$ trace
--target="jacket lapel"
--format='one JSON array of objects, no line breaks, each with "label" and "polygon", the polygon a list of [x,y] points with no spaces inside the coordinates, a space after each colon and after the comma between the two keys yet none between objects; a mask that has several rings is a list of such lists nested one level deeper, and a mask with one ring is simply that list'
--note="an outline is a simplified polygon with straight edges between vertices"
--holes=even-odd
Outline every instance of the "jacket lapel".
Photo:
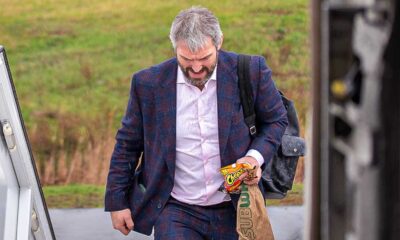
[{"label": "jacket lapel", "polygon": [[229,57],[227,53],[223,51],[219,51],[219,55],[217,71],[217,90],[218,112],[219,141],[220,149],[221,163],[221,167],[229,164],[231,160],[223,158],[227,142],[230,133],[231,123],[231,119],[234,108],[235,93],[238,88],[238,80],[236,72],[237,61]]},{"label": "jacket lapel", "polygon": [[162,156],[166,156],[165,159],[168,171],[172,179],[174,179],[175,168],[176,152],[176,90],[177,86],[176,82],[177,76],[177,63],[175,58],[166,69],[169,69],[169,71],[162,72],[163,75],[160,88],[157,88],[157,92],[154,92],[157,109],[157,113],[159,122],[158,125],[160,129],[160,136],[161,140],[160,144],[160,148],[162,148],[163,154]]},{"label": "jacket lapel", "polygon": [[[176,149],[176,98],[177,88],[176,84],[177,72],[177,63],[175,58],[167,69],[171,69],[170,71],[162,73],[166,75],[164,76],[157,93],[154,94],[160,122],[159,121],[160,133],[162,138],[161,147],[166,157],[165,161],[170,175],[173,179],[175,171]],[[219,137],[219,142],[221,161],[221,167],[230,164],[231,159],[226,159],[223,157],[230,131],[232,114],[234,110],[235,94],[238,88],[238,80],[236,71],[237,61],[229,57],[227,53],[223,51],[219,51],[217,74],[217,94]]]}]

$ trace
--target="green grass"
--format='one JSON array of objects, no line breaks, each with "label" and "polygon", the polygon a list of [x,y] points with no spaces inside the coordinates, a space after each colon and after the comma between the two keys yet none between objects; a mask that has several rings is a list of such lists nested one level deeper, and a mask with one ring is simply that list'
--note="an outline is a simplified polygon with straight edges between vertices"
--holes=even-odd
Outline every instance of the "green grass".
[{"label": "green grass", "polygon": [[[263,55],[272,69],[277,86],[289,97],[295,101],[302,129],[304,129],[305,117],[309,100],[309,61],[310,51],[308,39],[309,13],[307,0],[222,0],[218,1],[210,0],[199,1],[187,0],[155,1],[137,0],[89,0],[85,1],[69,0],[22,0],[18,1],[0,0],[1,11],[0,18],[0,44],[6,48],[22,112],[39,170],[45,184],[65,183],[58,179],[52,180],[44,174],[59,176],[57,169],[59,156],[97,156],[90,153],[88,149],[98,147],[108,139],[112,139],[124,113],[129,93],[131,75],[138,70],[166,60],[174,55],[168,36],[172,20],[181,9],[200,4],[212,10],[219,19],[224,35],[223,49],[243,53]],[[51,163],[51,157],[55,158],[54,174],[45,170]],[[96,159],[83,159],[82,162],[99,161]],[[67,157],[64,166],[70,166],[70,161]],[[100,171],[97,167],[89,171]],[[77,178],[70,182],[80,182]]]},{"label": "green grass", "polygon": [[[56,186],[47,186],[43,187],[43,190],[45,197],[46,202],[49,208],[103,208],[104,204],[104,198],[105,188],[104,186],[88,185],[78,185],[74,185]],[[295,205],[303,205],[303,184],[296,183],[293,187],[292,191],[289,192],[287,197],[281,200],[267,200],[267,206]]]},{"label": "green grass", "polygon": [[63,186],[47,186],[43,187],[43,191],[45,196],[46,203],[49,208],[101,208],[105,205],[103,204],[104,198],[105,188],[104,186],[86,185],[67,185]]},{"label": "green grass", "polygon": [[267,200],[267,206],[274,206],[293,205],[302,205],[304,201],[303,202],[304,187],[302,183],[294,183],[292,189],[293,190],[290,190],[285,198],[280,200],[273,199]]}]

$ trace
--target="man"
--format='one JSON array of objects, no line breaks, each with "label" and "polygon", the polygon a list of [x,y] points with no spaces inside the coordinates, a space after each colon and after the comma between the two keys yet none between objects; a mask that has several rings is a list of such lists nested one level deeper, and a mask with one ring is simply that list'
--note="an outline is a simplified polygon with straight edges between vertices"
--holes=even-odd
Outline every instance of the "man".
[{"label": "man", "polygon": [[247,184],[258,184],[263,164],[271,159],[276,151],[287,124],[286,111],[282,103],[281,98],[271,78],[271,73],[262,57],[252,56],[250,70],[259,132],[255,138],[251,139],[248,128],[244,121],[238,85],[237,68],[237,54],[221,50],[223,37],[218,20],[209,10],[199,7],[193,7],[179,13],[172,24],[170,34],[176,57],[157,65],[134,74],[127,109],[120,128],[116,136],[116,143],[111,161],[105,200],[105,210],[110,211],[114,228],[126,235],[133,230],[149,235],[154,230],[155,239],[237,239],[235,206],[238,197],[217,191],[224,179],[218,170],[222,167],[234,163],[246,162],[257,167],[257,178],[243,180]]}]

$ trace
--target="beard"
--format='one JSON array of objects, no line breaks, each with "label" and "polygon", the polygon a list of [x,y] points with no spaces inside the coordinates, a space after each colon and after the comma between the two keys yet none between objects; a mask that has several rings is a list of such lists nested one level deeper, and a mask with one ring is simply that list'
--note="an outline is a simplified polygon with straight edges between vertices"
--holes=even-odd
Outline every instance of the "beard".
[{"label": "beard", "polygon": [[216,62],[212,65],[209,67],[203,66],[201,70],[198,72],[196,73],[202,73],[206,72],[206,75],[202,78],[194,78],[190,77],[190,72],[195,73],[195,71],[191,68],[193,67],[188,67],[184,68],[178,61],[178,64],[182,71],[185,77],[185,81],[190,84],[197,87],[203,87],[208,81],[211,77],[216,66]]}]

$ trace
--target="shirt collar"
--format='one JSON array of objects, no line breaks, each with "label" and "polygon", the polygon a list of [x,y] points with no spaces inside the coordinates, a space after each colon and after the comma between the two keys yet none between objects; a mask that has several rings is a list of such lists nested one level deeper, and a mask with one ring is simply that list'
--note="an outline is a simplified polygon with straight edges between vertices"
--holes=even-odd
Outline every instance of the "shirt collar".
[{"label": "shirt collar", "polygon": [[[183,73],[181,69],[178,64],[177,80],[177,84],[182,84],[186,83],[184,74]],[[209,80],[209,81],[212,80],[216,81],[217,75],[217,64],[216,66]]]}]

